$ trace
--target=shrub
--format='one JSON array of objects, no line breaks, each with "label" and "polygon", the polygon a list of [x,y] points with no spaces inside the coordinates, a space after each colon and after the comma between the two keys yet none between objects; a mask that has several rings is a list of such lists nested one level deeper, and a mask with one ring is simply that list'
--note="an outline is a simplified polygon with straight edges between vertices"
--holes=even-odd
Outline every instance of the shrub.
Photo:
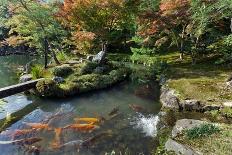
[{"label": "shrub", "polygon": [[64,65],[63,66],[59,66],[54,68],[53,71],[53,75],[61,77],[63,77],[67,76],[73,72],[72,68],[70,66]]},{"label": "shrub", "polygon": [[188,130],[186,130],[186,135],[189,139],[193,139],[207,136],[211,135],[215,133],[218,133],[220,131],[219,127],[216,126],[212,124],[203,124],[201,125]]},{"label": "shrub", "polygon": [[40,65],[36,65],[32,67],[31,70],[32,77],[35,79],[42,78],[43,76],[43,72],[44,68]]},{"label": "shrub", "polygon": [[98,65],[98,63],[92,62],[88,62],[82,67],[80,73],[81,71],[81,75],[89,74],[93,72],[94,70]]},{"label": "shrub", "polygon": [[65,61],[69,59],[68,55],[64,52],[58,52],[57,55],[57,59],[60,61]]},{"label": "shrub", "polygon": [[41,80],[36,84],[36,88],[37,92],[40,96],[49,97],[54,96],[58,96],[56,95],[61,93],[61,92],[60,88],[58,86],[53,80],[49,79],[44,79],[46,80]]}]

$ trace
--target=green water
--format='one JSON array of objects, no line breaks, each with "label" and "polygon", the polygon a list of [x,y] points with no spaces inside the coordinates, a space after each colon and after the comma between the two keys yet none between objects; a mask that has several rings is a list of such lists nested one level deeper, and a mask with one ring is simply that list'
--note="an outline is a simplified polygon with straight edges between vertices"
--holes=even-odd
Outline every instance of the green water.
[{"label": "green water", "polygon": [[[22,94],[17,95],[6,98],[5,99],[9,105],[7,109],[3,107],[4,110],[0,111],[0,114],[6,115],[5,111],[12,111],[12,109],[20,109],[16,106],[24,106],[33,102],[38,104],[39,106],[20,120],[13,124],[5,131],[0,134],[0,141],[7,141],[12,139],[12,135],[16,130],[31,129],[25,122],[38,123],[45,123],[46,119],[59,113],[61,116],[54,119],[49,123],[50,130],[46,129],[27,134],[14,137],[16,139],[23,139],[33,137],[39,137],[43,140],[32,145],[39,149],[40,154],[68,155],[72,154],[89,155],[103,155],[114,151],[118,154],[128,152],[133,155],[141,154],[148,155],[157,145],[153,138],[157,131],[156,127],[158,120],[156,116],[160,109],[160,104],[154,100],[158,100],[156,99],[143,98],[135,95],[139,88],[144,87],[144,85],[136,85],[126,81],[112,88],[86,94],[65,99],[56,99],[50,100],[46,99],[31,99]],[[83,132],[72,130],[63,130],[58,141],[55,137],[54,129],[61,128],[74,123],[74,118],[79,118],[81,117],[93,117],[100,118],[104,117],[105,121],[98,125],[99,127],[91,132]],[[14,71],[9,66],[17,64],[16,66],[25,63],[26,58],[21,60],[17,58],[14,58],[21,61],[16,62],[11,59],[5,58],[7,59],[1,58],[1,65],[3,61],[5,65],[0,68],[4,80],[0,79],[1,86],[9,85],[15,83],[14,78],[11,80],[8,79],[9,76],[14,76]],[[7,145],[0,145],[1,153],[5,155],[20,154],[25,154],[30,153],[27,146],[9,144]],[[61,145],[74,140],[82,141],[103,133],[105,133],[104,136],[94,139],[91,144],[84,146],[71,146],[67,146],[61,149],[54,149],[51,144],[56,140]],[[144,113],[139,113],[132,110],[129,106],[129,104],[134,104],[142,106],[144,109]],[[117,116],[113,118],[110,118],[109,113],[112,109],[118,107],[119,111]],[[154,89],[158,89],[158,87],[154,85]]]}]

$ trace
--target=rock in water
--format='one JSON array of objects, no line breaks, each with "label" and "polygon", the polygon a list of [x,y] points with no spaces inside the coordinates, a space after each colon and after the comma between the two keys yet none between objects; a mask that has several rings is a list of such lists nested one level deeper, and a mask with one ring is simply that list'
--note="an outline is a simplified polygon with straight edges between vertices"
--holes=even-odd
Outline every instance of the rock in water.
[{"label": "rock in water", "polygon": [[95,62],[99,63],[102,62],[103,58],[104,60],[105,52],[104,51],[100,51],[97,55],[93,57],[92,61]]},{"label": "rock in water", "polygon": [[22,76],[21,76],[19,80],[20,83],[26,82],[32,80],[32,75],[30,74],[26,74]]}]

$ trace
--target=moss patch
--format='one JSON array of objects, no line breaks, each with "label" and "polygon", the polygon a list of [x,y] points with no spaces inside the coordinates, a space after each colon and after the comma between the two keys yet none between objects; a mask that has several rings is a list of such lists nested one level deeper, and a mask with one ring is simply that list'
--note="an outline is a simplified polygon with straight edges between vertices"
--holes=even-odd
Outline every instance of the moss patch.
[{"label": "moss patch", "polygon": [[213,56],[198,60],[196,65],[191,65],[191,60],[188,56],[182,61],[178,61],[179,55],[178,53],[170,53],[172,54],[164,55],[160,56],[160,59],[166,60],[169,64],[169,69],[166,74],[169,79],[167,83],[169,87],[175,90],[181,99],[194,99],[199,100],[207,104],[215,104],[220,105],[223,101],[232,100],[232,91],[226,88],[226,80],[231,73],[231,69],[227,66],[221,66],[215,65],[215,57]]},{"label": "moss patch", "polygon": [[[113,66],[112,68],[111,64],[110,64],[103,66],[98,66],[97,64],[89,63],[90,64],[86,63],[82,64],[76,65],[72,68],[73,72],[65,78],[65,82],[61,84],[57,84],[53,81],[49,79],[43,80],[37,83],[36,87],[38,92],[39,96],[50,97],[62,97],[69,96],[95,90],[106,88],[114,84],[123,80],[130,74],[130,70],[127,68],[122,66],[118,67]],[[99,67],[108,68],[101,74],[96,73],[92,73],[96,67]],[[109,70],[110,67],[113,70]]]}]

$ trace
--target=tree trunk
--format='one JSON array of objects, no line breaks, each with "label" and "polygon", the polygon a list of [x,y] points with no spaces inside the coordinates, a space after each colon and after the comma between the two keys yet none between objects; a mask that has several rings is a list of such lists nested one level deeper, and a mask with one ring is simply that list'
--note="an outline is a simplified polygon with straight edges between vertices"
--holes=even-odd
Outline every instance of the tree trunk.
[{"label": "tree trunk", "polygon": [[231,20],[230,27],[231,33],[232,31],[232,17]]},{"label": "tree trunk", "polygon": [[180,48],[180,60],[183,60],[184,50],[184,37],[186,25],[184,25],[183,28],[181,35],[181,39]]},{"label": "tree trunk", "polygon": [[44,67],[46,70],[48,63],[48,42],[46,36],[44,39]]},{"label": "tree trunk", "polygon": [[51,51],[52,57],[56,64],[56,65],[60,65],[60,63],[56,56],[56,54],[54,50],[51,50],[54,48],[52,46],[48,41],[49,49]]},{"label": "tree trunk", "polygon": [[57,65],[60,65],[60,63],[56,56],[56,54],[54,50],[51,50],[52,54],[52,56],[54,60]]}]

